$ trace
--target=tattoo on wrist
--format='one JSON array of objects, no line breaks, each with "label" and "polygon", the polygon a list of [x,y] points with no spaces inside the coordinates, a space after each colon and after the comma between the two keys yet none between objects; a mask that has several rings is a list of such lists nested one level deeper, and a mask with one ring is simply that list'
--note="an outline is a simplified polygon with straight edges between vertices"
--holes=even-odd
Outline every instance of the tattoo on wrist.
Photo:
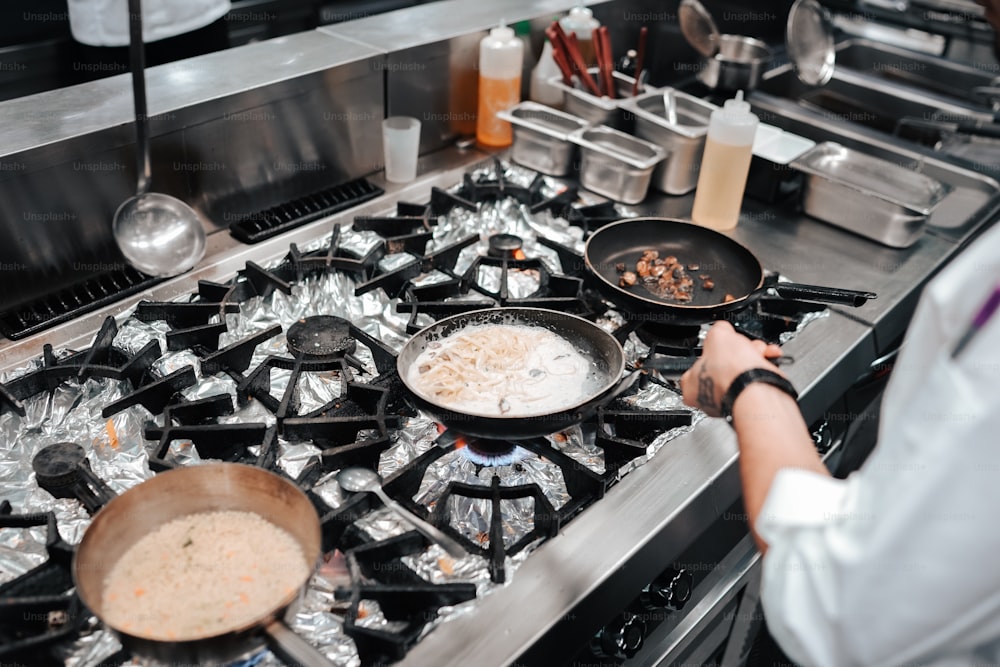
[{"label": "tattoo on wrist", "polygon": [[698,392],[697,399],[699,404],[703,410],[719,410],[719,405],[715,397],[714,381],[709,375],[707,371],[707,364],[703,362],[698,377]]}]

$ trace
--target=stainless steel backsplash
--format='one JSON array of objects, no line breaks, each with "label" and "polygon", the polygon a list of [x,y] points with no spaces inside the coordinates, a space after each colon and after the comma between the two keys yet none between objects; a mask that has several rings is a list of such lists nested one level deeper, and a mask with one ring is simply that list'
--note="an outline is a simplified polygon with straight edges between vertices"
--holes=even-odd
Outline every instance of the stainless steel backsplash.
[{"label": "stainless steel backsplash", "polygon": [[[476,0],[446,0],[159,66],[146,72],[152,131],[153,188],[182,198],[202,213],[207,232],[223,232],[234,219],[321,188],[382,170],[381,121],[386,115],[407,114],[422,119],[421,153],[432,152],[475,130],[478,44],[488,27],[530,19],[533,37],[527,56],[527,71],[541,49],[540,32],[552,18],[578,3],[571,0],[517,0],[489,4]],[[118,205],[133,192],[135,177],[131,95],[128,74],[0,103],[0,310],[122,265],[111,235],[111,220]],[[669,64],[694,54],[679,38],[661,32],[675,29],[677,1],[621,0],[613,2],[587,2],[611,31],[616,53],[635,40],[640,26],[649,23],[651,36],[649,67],[657,82],[677,78]]]}]

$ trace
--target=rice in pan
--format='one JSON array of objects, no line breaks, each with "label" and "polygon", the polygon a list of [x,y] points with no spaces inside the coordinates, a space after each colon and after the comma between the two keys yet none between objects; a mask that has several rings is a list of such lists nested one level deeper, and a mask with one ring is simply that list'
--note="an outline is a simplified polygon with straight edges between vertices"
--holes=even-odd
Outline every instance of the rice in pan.
[{"label": "rice in pan", "polygon": [[130,634],[156,640],[184,640],[216,635],[240,628],[257,620],[269,610],[279,606],[305,582],[311,568],[300,546],[290,534],[255,513],[240,511],[217,511],[189,515],[172,520],[142,538],[127,550],[112,568],[105,581],[102,603],[102,617],[112,626]]}]

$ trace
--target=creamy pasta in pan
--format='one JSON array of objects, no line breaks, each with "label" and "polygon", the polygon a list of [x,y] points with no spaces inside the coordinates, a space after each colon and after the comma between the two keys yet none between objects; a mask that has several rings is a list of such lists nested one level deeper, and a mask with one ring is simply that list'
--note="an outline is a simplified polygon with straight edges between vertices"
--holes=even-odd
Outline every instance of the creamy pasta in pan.
[{"label": "creamy pasta in pan", "polygon": [[525,325],[472,325],[430,343],[409,368],[407,382],[416,392],[440,406],[459,412],[490,416],[519,417],[549,414],[576,406],[587,398],[594,385],[594,366],[570,341],[545,328]]}]

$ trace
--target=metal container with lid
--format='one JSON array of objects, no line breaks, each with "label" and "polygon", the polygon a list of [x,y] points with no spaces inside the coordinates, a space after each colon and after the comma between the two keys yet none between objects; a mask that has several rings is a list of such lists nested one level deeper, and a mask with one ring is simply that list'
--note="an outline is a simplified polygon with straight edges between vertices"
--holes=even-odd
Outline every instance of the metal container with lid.
[{"label": "metal container with lid", "polygon": [[682,0],[678,12],[681,30],[687,42],[706,59],[697,75],[699,80],[710,88],[730,91],[741,90],[750,91],[756,87],[772,55],[771,50],[766,43],[748,36],[720,33],[708,10],[697,0]]},{"label": "metal container with lid", "polygon": [[574,132],[570,139],[581,147],[580,182],[586,189],[626,204],[637,204],[645,198],[655,166],[667,157],[666,151],[661,147],[605,126],[600,126]]},{"label": "metal container with lid", "polygon": [[[622,102],[622,111],[635,117],[635,135],[659,146],[669,152],[670,158],[656,167],[652,179],[652,185],[665,193],[676,195],[685,194],[696,187],[710,116],[717,106],[701,99],[681,92],[663,90],[650,92]],[[672,94],[675,118],[668,118],[666,94]]]},{"label": "metal container with lid", "polygon": [[913,169],[911,165],[901,165],[853,150],[833,142],[826,142],[815,146],[790,164],[805,174],[802,205],[804,212],[811,216],[889,246],[900,248],[911,246],[920,237],[931,212],[950,191],[948,186]]},{"label": "metal container with lid", "polygon": [[498,112],[498,117],[511,123],[513,130],[513,144],[510,157],[519,164],[546,174],[556,176],[565,176],[570,170],[572,159],[576,146],[568,139],[570,134],[587,126],[585,121],[572,115],[535,102],[525,101],[507,110]]}]

